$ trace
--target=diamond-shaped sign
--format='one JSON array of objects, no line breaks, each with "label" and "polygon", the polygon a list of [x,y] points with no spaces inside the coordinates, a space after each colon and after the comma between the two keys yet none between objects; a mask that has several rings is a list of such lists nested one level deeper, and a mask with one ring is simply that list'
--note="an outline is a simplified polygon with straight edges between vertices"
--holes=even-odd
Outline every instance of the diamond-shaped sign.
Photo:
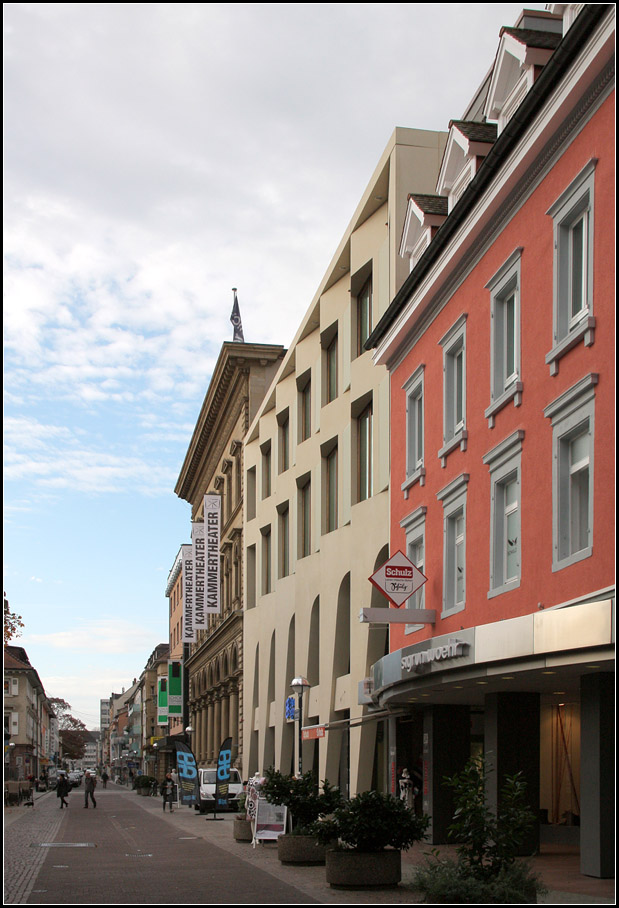
[{"label": "diamond-shaped sign", "polygon": [[370,582],[375,586],[395,605],[399,607],[408,599],[427,581],[427,577],[417,568],[403,552],[398,551],[369,578]]}]

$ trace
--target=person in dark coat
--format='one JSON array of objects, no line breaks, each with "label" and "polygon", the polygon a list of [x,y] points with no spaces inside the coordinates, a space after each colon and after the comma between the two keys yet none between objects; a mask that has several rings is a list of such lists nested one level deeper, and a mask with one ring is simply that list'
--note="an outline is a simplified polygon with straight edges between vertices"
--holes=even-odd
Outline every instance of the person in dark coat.
[{"label": "person in dark coat", "polygon": [[60,810],[64,807],[68,807],[68,803],[66,799],[71,789],[70,784],[66,775],[63,774],[58,777],[56,788],[56,796],[61,799]]},{"label": "person in dark coat", "polygon": [[165,811],[166,802],[168,803],[170,812],[173,812],[173,805],[175,798],[175,786],[170,772],[168,772],[164,780],[161,784],[161,793],[163,797],[163,810]]},{"label": "person in dark coat", "polygon": [[92,801],[93,807],[96,808],[97,804],[94,795],[96,784],[96,780],[93,774],[87,771],[85,775],[84,783],[85,795],[85,800],[84,807],[88,809],[88,802],[89,796]]}]

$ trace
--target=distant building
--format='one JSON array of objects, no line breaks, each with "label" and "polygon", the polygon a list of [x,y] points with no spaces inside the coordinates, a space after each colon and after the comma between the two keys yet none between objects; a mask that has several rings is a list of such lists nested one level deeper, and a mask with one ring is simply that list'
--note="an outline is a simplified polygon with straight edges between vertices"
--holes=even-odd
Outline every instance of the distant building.
[{"label": "distant building", "polygon": [[16,646],[4,646],[4,715],[5,759],[9,778],[18,780],[37,777],[58,759],[58,736],[55,715],[38,674],[31,664],[24,648]]},{"label": "distant building", "polygon": [[[183,608],[182,591],[182,577],[181,550],[179,550],[168,578],[165,594],[169,602],[169,622],[170,648],[169,659],[182,665],[184,652],[182,638]],[[187,707],[188,690],[183,692],[185,710],[182,715],[170,715],[168,725],[170,736],[184,734],[186,725],[185,720],[189,721],[189,714]],[[183,683],[187,684],[187,678],[183,677]]]},{"label": "distant building", "polygon": [[[284,349],[278,345],[226,342],[222,346],[175,489],[177,495],[192,505],[192,522],[204,522],[204,496],[213,493],[221,498],[220,586],[220,614],[208,616],[208,628],[197,631],[197,641],[187,644],[185,661],[189,682],[189,717],[193,729],[192,744],[198,763],[203,766],[215,763],[221,743],[231,736],[233,765],[241,766],[243,757],[243,730],[247,715],[244,704],[242,559],[244,478],[243,439],[282,360]],[[174,588],[178,594],[182,580],[179,574]]]}]

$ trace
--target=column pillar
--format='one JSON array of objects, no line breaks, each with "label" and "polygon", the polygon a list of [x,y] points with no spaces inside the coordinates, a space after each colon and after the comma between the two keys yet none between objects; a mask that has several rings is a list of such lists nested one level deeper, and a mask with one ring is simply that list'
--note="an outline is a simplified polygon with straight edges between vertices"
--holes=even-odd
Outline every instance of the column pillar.
[{"label": "column pillar", "polygon": [[470,712],[468,706],[432,706],[423,713],[423,750],[422,755],[423,769],[422,796],[423,812],[432,816],[427,840],[432,844],[444,844],[448,842],[448,828],[453,820],[454,807],[452,792],[443,785],[444,776],[454,774],[463,768],[470,755]]},{"label": "column pillar", "polygon": [[527,800],[536,820],[522,846],[521,855],[529,855],[539,850],[540,759],[540,701],[538,692],[528,693],[497,693],[486,696],[484,719],[484,749],[487,767],[493,770],[488,777],[486,792],[489,807],[496,812],[499,803],[500,791],[504,783],[504,777],[522,771],[525,779]]},{"label": "column pillar", "polygon": [[230,692],[229,732],[232,737],[232,748],[233,760],[235,760],[238,753],[239,734],[238,721],[239,717],[238,708],[238,691],[235,685],[233,686]]},{"label": "column pillar", "polygon": [[209,759],[208,748],[208,719],[209,703],[206,697],[201,702],[201,759],[203,764],[207,764]]},{"label": "column pillar", "polygon": [[229,724],[229,694],[227,690],[222,691],[221,708],[221,741],[225,740],[230,735]]},{"label": "column pillar", "polygon": [[614,808],[615,792],[614,752],[614,673],[601,672],[582,675],[580,680],[581,702],[580,833],[580,868],[582,874],[600,878],[614,878],[615,856]]},{"label": "column pillar", "polygon": [[213,744],[213,761],[217,759],[219,748],[221,744],[221,701],[219,691],[216,695],[214,703],[214,710],[213,733],[214,737]]},{"label": "column pillar", "polygon": [[213,762],[213,755],[215,747],[214,742],[214,702],[212,697],[208,701],[207,724],[207,737],[206,758],[207,762]]}]

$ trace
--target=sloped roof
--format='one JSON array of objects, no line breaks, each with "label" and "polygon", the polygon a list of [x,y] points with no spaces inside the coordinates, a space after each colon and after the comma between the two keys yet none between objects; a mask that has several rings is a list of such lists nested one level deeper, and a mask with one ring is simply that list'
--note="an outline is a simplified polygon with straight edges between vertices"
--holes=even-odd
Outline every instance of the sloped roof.
[{"label": "sloped roof", "polygon": [[414,194],[409,194],[409,198],[416,204],[423,213],[428,214],[433,214],[445,216],[448,214],[448,200],[445,196],[422,194]]},{"label": "sloped roof", "polygon": [[497,125],[494,123],[490,123],[475,121],[451,120],[449,125],[456,128],[471,141],[475,142],[494,143],[497,137]]},{"label": "sloped roof", "polygon": [[554,32],[503,26],[499,35],[508,34],[527,47],[533,47],[553,50],[558,46],[562,39],[562,35]]},{"label": "sloped roof", "polygon": [[32,670],[32,666],[27,661],[25,662],[9,651],[10,647],[6,647],[4,653],[4,668],[14,670],[18,669],[23,670]]}]

